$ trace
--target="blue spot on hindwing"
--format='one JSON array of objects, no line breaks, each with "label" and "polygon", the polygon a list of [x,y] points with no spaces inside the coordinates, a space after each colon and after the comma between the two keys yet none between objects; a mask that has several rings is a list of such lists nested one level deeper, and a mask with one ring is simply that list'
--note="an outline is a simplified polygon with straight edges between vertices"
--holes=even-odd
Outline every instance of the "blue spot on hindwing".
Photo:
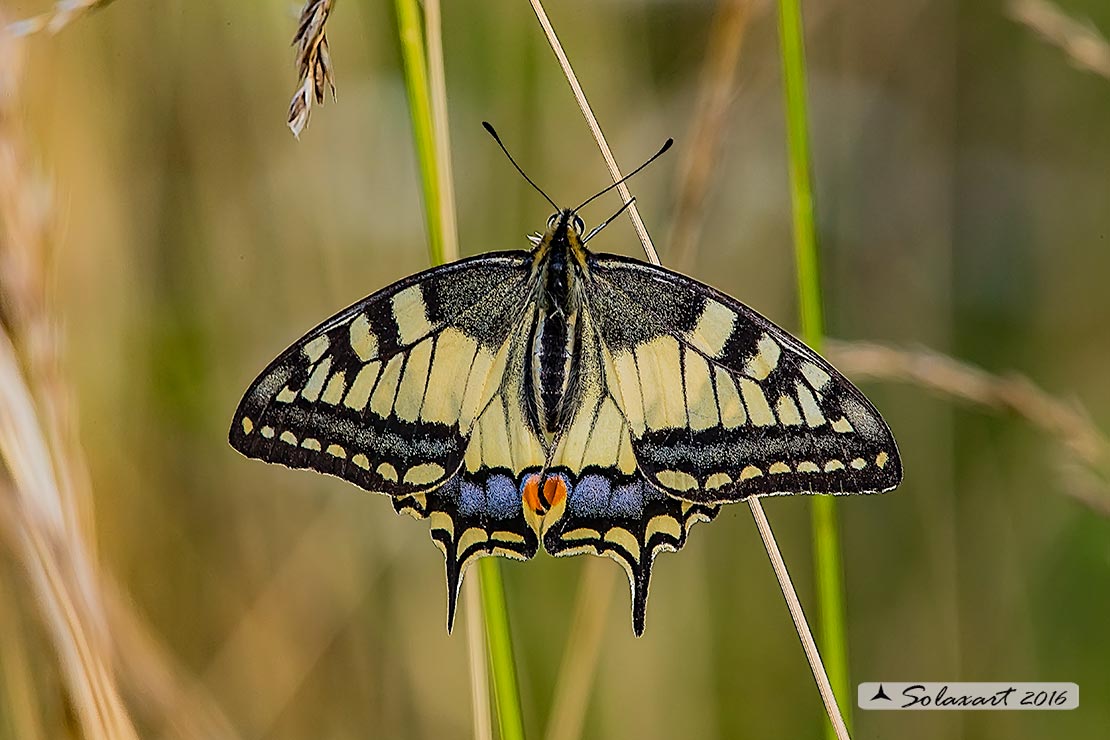
[{"label": "blue spot on hindwing", "polygon": [[485,490],[471,481],[462,477],[459,484],[459,514],[470,517],[480,515],[486,508],[486,497]]},{"label": "blue spot on hindwing", "polygon": [[610,507],[612,514],[627,518],[639,518],[643,516],[645,485],[642,481],[637,479],[631,483],[617,487],[614,491],[611,500]]},{"label": "blue spot on hindwing", "polygon": [[494,474],[489,477],[486,484],[486,489],[488,498],[487,505],[487,512],[497,519],[509,519],[521,515],[521,499],[513,480],[503,474]]},{"label": "blue spot on hindwing", "polygon": [[596,517],[603,516],[607,511],[611,494],[611,485],[608,479],[603,476],[595,474],[587,474],[568,492],[567,501],[567,511],[573,515],[579,516]]},{"label": "blue spot on hindwing", "polygon": [[459,515],[466,517],[486,517],[498,520],[504,520],[519,516],[521,509],[520,498],[513,480],[509,476],[499,473],[490,474],[481,482],[482,475],[463,473],[444,486],[443,491],[455,494]]}]

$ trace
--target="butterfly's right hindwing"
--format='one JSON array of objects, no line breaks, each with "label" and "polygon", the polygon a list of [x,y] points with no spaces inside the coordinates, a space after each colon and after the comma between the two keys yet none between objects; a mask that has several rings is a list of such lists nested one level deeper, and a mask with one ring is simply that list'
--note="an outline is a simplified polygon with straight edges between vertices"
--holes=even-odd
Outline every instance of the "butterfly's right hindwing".
[{"label": "butterfly's right hindwing", "polygon": [[720,508],[716,505],[694,504],[669,496],[637,475],[623,477],[615,470],[596,468],[577,479],[567,494],[564,511],[544,534],[544,547],[551,555],[562,556],[586,553],[609,556],[624,568],[630,582],[634,633],[638,636],[644,632],[646,606],[654,560],[660,552],[681,550],[686,543],[690,528],[699,521],[712,521]]},{"label": "butterfly's right hindwing", "polygon": [[526,252],[508,252],[473,258],[430,270],[396,283],[341,312],[304,336],[275,360],[251,385],[236,410],[229,436],[232,445],[246,456],[299,468],[309,468],[346,479],[367,490],[403,497],[436,488],[451,478],[461,466],[473,425],[501,384],[494,361],[508,340],[526,303],[530,262]]}]

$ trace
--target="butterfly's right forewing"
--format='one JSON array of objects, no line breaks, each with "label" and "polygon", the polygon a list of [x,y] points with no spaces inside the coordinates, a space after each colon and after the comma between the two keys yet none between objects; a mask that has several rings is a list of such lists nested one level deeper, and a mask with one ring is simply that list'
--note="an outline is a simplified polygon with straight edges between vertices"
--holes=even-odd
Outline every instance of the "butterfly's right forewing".
[{"label": "butterfly's right forewing", "polygon": [[621,257],[597,255],[592,270],[591,313],[607,353],[607,383],[629,421],[638,468],[650,482],[675,496],[694,503],[723,503],[757,495],[801,493],[869,493],[890,490],[901,480],[901,464],[892,434],[875,408],[857,388],[808,347],[751,309],[702,283],[659,267]]}]

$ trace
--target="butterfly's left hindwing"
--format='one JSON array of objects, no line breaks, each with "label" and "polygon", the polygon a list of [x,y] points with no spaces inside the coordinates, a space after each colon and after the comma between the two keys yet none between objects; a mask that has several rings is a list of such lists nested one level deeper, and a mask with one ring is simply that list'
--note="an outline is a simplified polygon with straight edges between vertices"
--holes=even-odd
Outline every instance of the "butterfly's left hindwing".
[{"label": "butterfly's left hindwing", "polygon": [[392,499],[398,513],[407,513],[418,519],[428,519],[432,540],[445,556],[448,597],[448,630],[452,628],[462,579],[468,566],[479,557],[497,555],[525,561],[534,556],[538,548],[537,536],[522,514],[520,493],[515,478],[503,472],[482,471],[475,473],[461,470],[445,484],[431,491]]},{"label": "butterfly's left hindwing", "polygon": [[523,420],[521,371],[528,332],[520,330],[534,301],[529,291],[530,256],[520,251],[477,257],[433,269],[394,284],[341,312],[304,336],[281,355],[255,380],[241,401],[230,430],[230,443],[247,457],[335,475],[368,490],[392,495],[395,509],[429,521],[432,539],[445,555],[449,603],[448,626],[452,625],[460,582],[470,562],[489,554],[528,559],[536,553],[539,538],[524,517],[518,485],[519,471],[538,468],[544,460],[540,444]]}]

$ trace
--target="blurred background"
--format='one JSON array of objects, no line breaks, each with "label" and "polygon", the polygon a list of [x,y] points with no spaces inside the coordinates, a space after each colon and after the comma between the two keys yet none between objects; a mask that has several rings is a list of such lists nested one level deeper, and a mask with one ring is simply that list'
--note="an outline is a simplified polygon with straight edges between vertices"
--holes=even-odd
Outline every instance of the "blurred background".
[{"label": "blurred background", "polygon": [[[344,0],[327,23],[338,92],[296,141],[284,123],[297,75],[290,46],[299,9],[291,4],[118,0],[59,29],[4,42],[1,134],[5,320],[59,479],[61,507],[27,494],[12,441],[6,451],[0,582],[0,739],[81,737],[80,695],[130,720],[140,737],[328,738],[468,736],[473,722],[465,604],[454,636],[447,635],[442,555],[430,544],[426,525],[394,514],[388,501],[330,478],[244,460],[226,444],[227,423],[245,386],[272,357],[320,319],[429,263],[393,3]],[[856,738],[1099,738],[1109,725],[1110,502],[1104,429],[1110,426],[1110,136],[1110,49],[1110,6],[1101,0],[1042,2],[812,0],[805,2],[819,233],[829,336],[850,342],[829,352],[880,407],[900,442],[907,478],[895,494],[840,500],[852,680],[1077,681],[1081,708],[1072,712],[854,713]],[[607,559],[592,576],[585,557],[503,564],[529,736],[547,736],[552,713],[580,714],[583,737],[819,738],[825,715],[747,507],[734,505],[694,531],[686,550],[657,561],[645,637],[633,638],[624,575]],[[547,8],[621,165],[627,172],[673,135],[677,146],[631,186],[664,261],[727,291],[789,329],[798,329],[775,5],[763,0],[553,0]],[[516,174],[479,125],[492,120],[522,166],[560,203],[577,203],[610,179],[527,2],[443,3],[445,65],[461,253],[520,248],[550,209]],[[771,499],[765,505],[807,610],[814,614],[808,501]],[[639,245],[627,219],[616,221],[591,247],[639,256]],[[91,590],[73,610],[43,596],[68,579]],[[42,0],[5,0],[5,23],[53,10]],[[594,609],[599,632],[572,629],[580,592]],[[580,711],[555,702],[570,681],[586,697]],[[620,204],[615,194],[583,214],[596,224]],[[565,672],[569,654],[597,671]],[[69,620],[90,614],[85,639]]]}]

